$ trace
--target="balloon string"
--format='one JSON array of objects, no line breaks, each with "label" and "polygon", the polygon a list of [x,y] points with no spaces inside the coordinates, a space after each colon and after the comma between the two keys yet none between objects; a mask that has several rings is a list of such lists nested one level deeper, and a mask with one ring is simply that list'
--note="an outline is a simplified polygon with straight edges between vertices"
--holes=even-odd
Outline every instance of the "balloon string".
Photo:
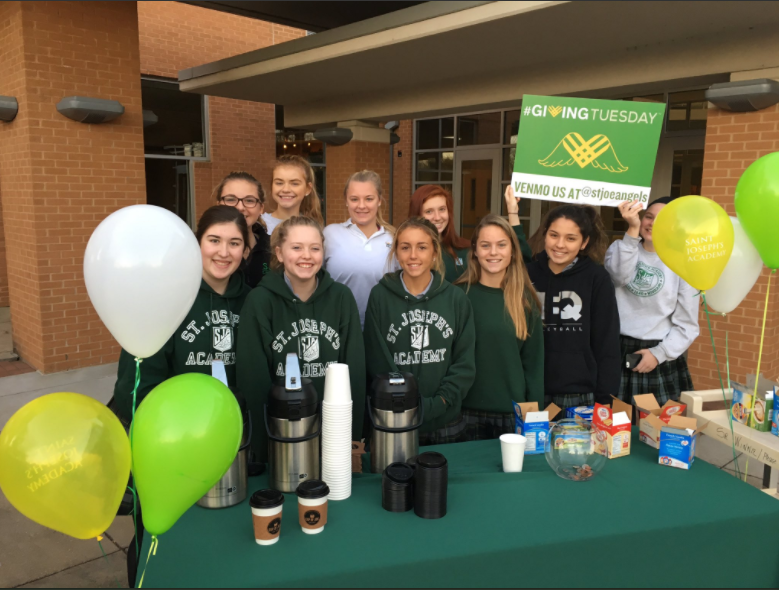
[{"label": "balloon string", "polygon": [[[731,431],[732,444],[735,470],[737,478],[740,478],[740,468],[737,461],[735,445],[735,438],[733,432],[733,427],[732,423],[733,419],[732,411],[727,407],[727,399],[726,401],[726,408],[728,415],[729,423]],[[729,353],[728,342],[728,331],[726,326],[725,334],[726,354],[726,369],[727,383],[730,385]]]},{"label": "balloon string", "polygon": [[[758,384],[760,373],[760,367],[764,340],[764,336],[767,317],[767,311],[769,302],[769,298],[771,279],[773,274],[776,273],[776,269],[772,269],[768,276],[766,295],[761,333],[756,373],[755,376],[755,387],[751,402],[750,413],[750,427],[754,427],[754,408],[757,392]],[[746,483],[748,472],[749,460],[747,457],[747,462],[745,467],[744,480]]]},{"label": "balloon string", "polygon": [[156,535],[151,535],[151,543],[144,568],[138,587],[139,589],[143,587],[142,586],[147,567],[151,556],[156,554],[158,544],[158,540]]},{"label": "balloon string", "polygon": [[[101,541],[103,537],[98,535],[97,540],[98,544],[100,548],[102,555],[107,565],[110,567],[110,562],[109,562],[106,554],[102,545]],[[114,581],[116,584],[117,588],[121,588],[122,587],[118,580],[114,575],[113,577]]]},{"label": "balloon string", "polygon": [[136,560],[139,558],[139,544],[138,535],[139,533],[137,515],[137,494],[135,489],[134,474],[134,459],[133,436],[134,417],[135,417],[137,391],[140,383],[140,364],[143,360],[135,356],[136,367],[136,371],[134,387],[132,395],[133,397],[131,412],[130,437],[131,453],[131,468],[133,475],[133,484],[127,488],[132,492],[133,498],[133,518],[135,534]]},{"label": "balloon string", "polygon": [[[726,396],[719,363],[710,318],[710,314],[705,296],[705,291],[701,291],[700,294],[702,298],[711,340],[718,375],[724,402],[727,409],[728,407],[728,401]],[[739,469],[737,461],[735,443],[735,436],[733,430],[732,417],[732,413],[728,408],[729,422],[731,433],[731,439],[734,461],[737,474],[739,473]],[[727,348],[727,328],[726,330],[726,361],[728,361],[729,354]],[[728,364],[728,376],[729,374],[729,362]]]}]

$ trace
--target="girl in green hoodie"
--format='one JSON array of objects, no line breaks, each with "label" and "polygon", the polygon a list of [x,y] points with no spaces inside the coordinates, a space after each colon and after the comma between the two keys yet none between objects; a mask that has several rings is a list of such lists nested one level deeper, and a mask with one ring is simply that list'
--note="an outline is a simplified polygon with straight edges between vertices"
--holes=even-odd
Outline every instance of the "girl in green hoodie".
[{"label": "girl in green hoodie", "polygon": [[[136,397],[136,407],[154,387],[167,379],[183,373],[196,372],[210,375],[212,360],[223,360],[229,385],[235,386],[236,333],[240,318],[239,312],[250,289],[245,283],[242,273],[238,270],[248,243],[248,227],[243,214],[236,208],[222,205],[209,208],[202,216],[197,226],[196,237],[200,245],[203,266],[201,286],[193,306],[179,327],[159,352],[141,361],[140,382]],[[133,390],[135,382],[136,364],[133,356],[122,349],[120,356],[113,401],[108,404],[128,428],[132,418]]]},{"label": "girl in green hoodie", "polygon": [[461,411],[463,399],[473,383],[475,372],[474,350],[475,340],[473,313],[467,297],[463,291],[454,287],[443,278],[442,248],[437,228],[425,219],[417,217],[405,221],[395,233],[392,250],[402,270],[386,274],[371,292],[366,313],[364,333],[367,368],[370,377],[389,372],[411,372],[416,378],[423,403],[424,422],[420,430],[420,445],[465,441],[465,426]]},{"label": "girl in green hoodie", "polygon": [[541,408],[544,400],[544,337],[540,314],[540,304],[524,266],[519,240],[509,223],[501,217],[488,214],[474,229],[466,272],[456,283],[464,289],[473,307],[476,330],[476,379],[463,404],[468,440],[498,439],[501,434],[514,432],[514,418],[512,402],[538,402]]},{"label": "girl in green hoodie", "polygon": [[[355,300],[348,287],[334,281],[322,267],[324,255],[324,239],[320,225],[310,217],[294,216],[278,225],[271,236],[271,270],[247,298],[242,311],[242,329],[238,339],[237,374],[239,388],[246,398],[254,424],[264,424],[264,407],[273,382],[284,377],[286,354],[293,352],[298,354],[302,377],[311,379],[321,400],[324,392],[325,370],[330,363],[346,363],[349,367],[353,404],[353,438],[360,441],[365,397],[365,364],[359,314]],[[262,427],[253,429],[252,450],[261,462],[267,461],[267,434]]]}]

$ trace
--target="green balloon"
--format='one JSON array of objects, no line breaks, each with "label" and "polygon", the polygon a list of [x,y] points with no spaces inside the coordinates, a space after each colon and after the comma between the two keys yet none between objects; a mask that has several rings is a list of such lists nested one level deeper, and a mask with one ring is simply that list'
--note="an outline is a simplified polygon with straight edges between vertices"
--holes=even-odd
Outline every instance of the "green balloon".
[{"label": "green balloon", "polygon": [[779,152],[775,152],[762,157],[751,164],[738,181],[734,200],[737,217],[750,240],[758,251],[763,261],[768,268],[774,269],[779,268],[779,232],[777,228],[779,221]]},{"label": "green balloon", "polygon": [[153,389],[139,406],[135,416],[132,433],[133,473],[142,507],[144,526],[154,536],[165,532],[226,473],[238,453],[242,435],[243,423],[240,408],[233,393],[220,381],[210,376],[197,373],[187,373],[168,379]]}]

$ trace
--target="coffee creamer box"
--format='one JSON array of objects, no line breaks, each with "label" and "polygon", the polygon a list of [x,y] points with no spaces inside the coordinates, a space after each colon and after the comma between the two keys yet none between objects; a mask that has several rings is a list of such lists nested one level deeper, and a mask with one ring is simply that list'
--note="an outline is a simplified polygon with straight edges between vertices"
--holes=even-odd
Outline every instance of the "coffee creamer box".
[{"label": "coffee creamer box", "polygon": [[702,429],[698,429],[696,419],[678,416],[672,416],[668,424],[661,428],[658,464],[689,470],[695,459],[695,448],[697,436]]},{"label": "coffee creamer box", "polygon": [[527,440],[525,448],[525,454],[541,454],[545,452],[545,447],[550,427],[550,421],[562,410],[554,404],[550,404],[544,411],[538,411],[538,402],[517,403],[513,401],[515,417],[515,432],[524,436]]},{"label": "coffee creamer box", "polygon": [[630,455],[632,408],[633,407],[613,397],[612,407],[595,403],[592,422],[596,430],[596,451],[610,459]]},{"label": "coffee creamer box", "polygon": [[735,381],[731,381],[731,387],[733,395],[731,406],[731,414],[734,421],[744,424],[748,423],[752,405],[752,394],[748,392],[747,387]]},{"label": "coffee creamer box", "polygon": [[682,415],[686,409],[686,405],[675,401],[669,400],[661,408],[653,394],[643,394],[634,396],[633,401],[638,412],[639,440],[654,448],[659,448],[659,442],[661,429],[668,424],[671,417],[675,415]]},{"label": "coffee creamer box", "polygon": [[753,429],[764,432],[771,431],[771,426],[774,403],[774,394],[777,384],[763,377],[762,373],[756,380],[755,376],[750,374],[747,378],[747,391],[752,392],[752,396],[754,396],[753,405],[748,424]]},{"label": "coffee creamer box", "polygon": [[592,421],[593,410],[594,406],[580,406],[576,407],[572,407],[566,409],[565,417],[569,419],[574,419],[579,418],[585,421],[590,422]]},{"label": "coffee creamer box", "polygon": [[[775,404],[772,412],[772,416],[771,433],[776,436],[779,436],[779,408],[779,404]],[[776,399],[779,394],[779,386],[774,386],[774,399]]]}]

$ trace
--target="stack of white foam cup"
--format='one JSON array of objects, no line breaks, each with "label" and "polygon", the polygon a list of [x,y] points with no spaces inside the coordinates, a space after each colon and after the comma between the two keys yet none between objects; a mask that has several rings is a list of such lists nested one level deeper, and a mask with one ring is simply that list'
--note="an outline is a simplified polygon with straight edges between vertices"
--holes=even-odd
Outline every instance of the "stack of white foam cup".
[{"label": "stack of white foam cup", "polygon": [[346,500],[351,494],[352,472],[351,447],[352,439],[352,410],[353,406],[348,365],[335,362],[326,368],[324,396],[322,404],[322,479],[330,488],[329,500]]}]

